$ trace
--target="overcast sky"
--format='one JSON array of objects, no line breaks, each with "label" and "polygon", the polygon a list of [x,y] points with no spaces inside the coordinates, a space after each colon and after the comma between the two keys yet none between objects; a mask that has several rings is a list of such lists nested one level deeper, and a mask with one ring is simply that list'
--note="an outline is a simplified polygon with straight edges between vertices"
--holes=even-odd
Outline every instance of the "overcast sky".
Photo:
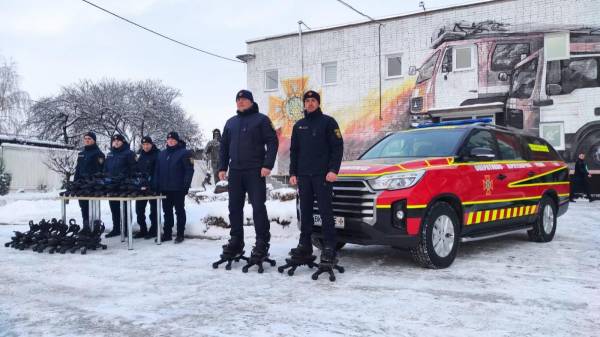
[{"label": "overcast sky", "polygon": [[[70,84],[84,78],[93,79],[109,78],[138,80],[147,78],[158,79],[182,91],[181,103],[205,131],[221,126],[235,111],[234,95],[237,90],[246,86],[246,66],[199,53],[153,35],[103,12],[79,0],[0,0],[0,55],[17,63],[21,79],[21,87],[34,98],[57,93],[61,86]],[[157,31],[197,47],[232,58],[246,51],[246,39],[297,31],[297,21],[301,19],[313,28],[358,21],[365,19],[335,0],[259,0],[251,1],[229,0],[216,1],[182,0],[92,0],[90,1]],[[379,17],[418,11],[418,0],[345,0],[370,16]],[[425,0],[426,8],[436,8],[466,2],[462,0]]]}]

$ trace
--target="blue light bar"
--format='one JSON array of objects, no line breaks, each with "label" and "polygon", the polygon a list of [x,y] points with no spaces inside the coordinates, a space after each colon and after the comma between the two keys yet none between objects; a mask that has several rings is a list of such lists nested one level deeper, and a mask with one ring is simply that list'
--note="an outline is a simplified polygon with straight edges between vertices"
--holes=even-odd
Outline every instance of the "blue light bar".
[{"label": "blue light bar", "polygon": [[464,125],[482,123],[491,123],[493,122],[492,118],[482,118],[478,119],[472,119],[460,120],[443,122],[433,123],[426,123],[416,126],[416,128],[428,128],[430,127],[449,126]]}]

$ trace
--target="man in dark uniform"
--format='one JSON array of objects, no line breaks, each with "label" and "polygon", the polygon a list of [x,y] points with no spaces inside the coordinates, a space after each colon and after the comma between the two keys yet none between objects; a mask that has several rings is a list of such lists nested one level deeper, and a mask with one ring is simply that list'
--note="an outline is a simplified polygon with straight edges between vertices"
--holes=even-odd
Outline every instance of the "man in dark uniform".
[{"label": "man in dark uniform", "polygon": [[584,192],[590,203],[594,200],[590,194],[590,190],[588,180],[591,176],[585,162],[585,153],[580,153],[575,163],[574,174],[572,177],[572,182],[570,198],[570,202],[575,202],[574,195],[574,191]]},{"label": "man in dark uniform", "polygon": [[164,222],[164,232],[161,238],[163,242],[172,240],[172,229],[174,225],[174,218],[173,209],[174,207],[177,219],[177,232],[175,243],[181,243],[184,239],[184,234],[186,222],[185,202],[185,198],[190,188],[194,172],[193,160],[190,151],[186,149],[186,143],[182,140],[177,132],[169,132],[167,136],[167,147],[159,153],[153,178],[155,190],[166,196],[163,202]]},{"label": "man in dark uniform", "polygon": [[321,254],[321,263],[333,263],[336,259],[336,246],[335,227],[332,206],[332,183],[336,181],[343,155],[343,140],[338,124],[334,118],[323,114],[320,108],[320,95],[314,91],[307,91],[304,96],[305,117],[301,119],[294,125],[291,138],[290,157],[290,184],[299,186],[301,233],[298,246],[290,252],[291,257],[305,258],[313,255],[311,237],[314,223],[313,212],[313,204],[316,197],[322,223],[323,243]]},{"label": "man in dark uniform", "polygon": [[214,185],[219,181],[218,175],[219,167],[219,157],[220,147],[221,133],[219,129],[213,129],[213,138],[206,146],[205,150],[206,158],[210,163],[210,169],[212,169],[212,174],[214,178]]},{"label": "man in dark uniform", "polygon": [[266,198],[266,178],[273,168],[278,147],[278,140],[270,119],[265,115],[260,113],[258,105],[254,102],[252,93],[247,90],[241,90],[236,95],[237,114],[226,122],[221,139],[219,169],[219,180],[225,180],[228,169],[229,216],[231,227],[229,243],[223,246],[222,259],[241,254],[244,246],[243,219],[243,209],[247,192],[253,211],[253,218],[256,235],[256,243],[249,258],[257,264],[267,261],[270,237],[270,225],[265,204]]},{"label": "man in dark uniform", "polygon": [[[132,236],[135,238],[142,238],[149,239],[156,236],[157,224],[157,200],[138,200],[136,203],[136,210],[137,222],[140,227],[140,231]],[[152,183],[155,167],[159,152],[152,140],[150,136],[144,136],[141,141],[142,147],[139,151],[136,160],[136,171],[139,173],[144,174],[150,183]],[[150,219],[151,225],[150,230],[147,230],[145,209],[148,203],[150,203]]]},{"label": "man in dark uniform", "polygon": [[[79,152],[76,166],[74,179],[75,181],[86,178],[95,174],[103,171],[103,167],[105,159],[105,156],[96,144],[96,134],[90,131],[83,135],[84,148]],[[83,226],[89,226],[89,200],[79,200],[79,204],[81,209],[83,222]]]},{"label": "man in dark uniform", "polygon": [[[129,178],[135,171],[135,156],[134,152],[130,150],[129,144],[121,134],[116,134],[111,137],[111,148],[105,162],[104,171],[109,177],[120,177]],[[109,201],[110,210],[112,214],[113,228],[106,236],[108,238],[121,235],[120,224],[123,221],[124,230],[127,230],[128,219],[127,215],[123,220],[120,213],[121,209],[119,201]],[[124,207],[124,214],[128,214],[126,204]]]}]

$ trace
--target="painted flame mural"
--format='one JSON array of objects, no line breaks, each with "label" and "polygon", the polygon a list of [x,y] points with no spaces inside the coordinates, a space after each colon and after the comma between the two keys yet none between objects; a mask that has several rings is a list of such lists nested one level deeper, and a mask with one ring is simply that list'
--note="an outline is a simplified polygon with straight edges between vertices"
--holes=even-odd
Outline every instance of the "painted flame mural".
[{"label": "painted flame mural", "polygon": [[[343,135],[345,148],[344,159],[355,159],[370,146],[389,131],[407,128],[408,122],[409,100],[415,81],[415,77],[409,77],[397,85],[382,92],[381,103],[381,117],[379,106],[380,102],[378,89],[369,90],[365,96],[361,97],[358,104],[347,106],[332,106],[328,104],[326,95],[320,90],[322,106],[324,112],[334,117],[338,122]],[[289,151],[291,134],[294,123],[303,117],[303,89],[308,87],[309,78],[306,76],[283,79],[281,85],[284,93],[283,97],[275,95],[270,96],[268,114],[274,125],[279,139],[279,147],[277,163],[278,174],[287,174],[289,166]]]}]

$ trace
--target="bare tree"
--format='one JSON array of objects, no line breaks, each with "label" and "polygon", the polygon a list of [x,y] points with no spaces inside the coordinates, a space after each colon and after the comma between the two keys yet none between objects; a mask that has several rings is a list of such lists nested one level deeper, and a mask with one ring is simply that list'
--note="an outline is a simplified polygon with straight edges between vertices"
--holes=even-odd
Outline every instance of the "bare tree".
[{"label": "bare tree", "polygon": [[176,100],[182,95],[179,90],[167,86],[156,80],[149,80],[136,82],[111,80],[107,79],[97,82],[85,80],[62,89],[59,95],[39,100],[32,108],[31,124],[38,129],[42,138],[56,141],[60,140],[67,144],[78,144],[82,134],[88,131],[95,131],[101,139],[107,139],[117,132],[123,135],[134,147],[144,135],[148,135],[158,139],[164,139],[169,131],[176,130],[193,146],[199,147],[202,134],[197,125],[185,112]]},{"label": "bare tree", "polygon": [[70,150],[66,150],[62,151],[48,151],[47,160],[43,163],[49,169],[59,174],[63,179],[62,188],[65,188],[70,179],[75,173],[76,164],[77,156],[77,152]]},{"label": "bare tree", "polygon": [[0,133],[15,135],[22,135],[27,133],[28,129],[27,119],[30,103],[29,95],[20,89],[19,82],[19,76],[17,72],[17,68],[15,62],[8,62],[0,56]]}]

